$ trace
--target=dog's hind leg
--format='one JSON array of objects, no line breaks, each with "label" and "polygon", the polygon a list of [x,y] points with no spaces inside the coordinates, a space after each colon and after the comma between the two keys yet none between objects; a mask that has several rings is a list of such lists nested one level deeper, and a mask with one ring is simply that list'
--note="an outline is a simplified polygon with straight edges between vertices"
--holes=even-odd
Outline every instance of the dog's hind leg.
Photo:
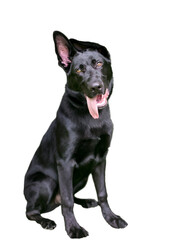
[{"label": "dog's hind leg", "polygon": [[25,188],[25,195],[27,202],[26,215],[29,220],[31,220],[35,221],[43,227],[43,228],[53,230],[56,226],[55,222],[49,219],[43,218],[40,213],[44,213],[54,209],[54,206],[52,206],[52,199],[53,193],[56,187],[56,183],[51,179],[50,178],[45,176],[41,177],[40,181],[35,181]]},{"label": "dog's hind leg", "polygon": [[80,205],[85,208],[90,208],[98,206],[98,202],[96,200],[92,199],[82,199],[74,197],[74,202],[79,205]]},{"label": "dog's hind leg", "polygon": [[52,230],[56,227],[56,223],[53,221],[49,219],[44,218],[39,214],[32,214],[32,215],[29,213],[26,214],[28,219],[31,220],[35,221],[39,224],[45,229],[49,229]]},{"label": "dog's hind leg", "polygon": [[[75,203],[82,206],[82,207],[86,208],[90,208],[98,206],[98,202],[96,200],[92,199],[81,199],[74,196],[74,203]],[[85,187],[87,183],[88,179],[88,177],[85,178],[79,182],[77,184],[75,188],[74,187],[74,191],[75,193],[79,191]]]}]

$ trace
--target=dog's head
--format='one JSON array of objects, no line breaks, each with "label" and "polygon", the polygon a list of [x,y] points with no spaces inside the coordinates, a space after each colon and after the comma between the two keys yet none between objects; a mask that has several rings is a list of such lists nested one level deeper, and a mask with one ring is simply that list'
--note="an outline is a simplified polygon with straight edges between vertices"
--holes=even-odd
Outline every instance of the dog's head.
[{"label": "dog's head", "polygon": [[90,114],[95,119],[99,118],[99,114],[98,109],[104,108],[107,104],[107,100],[110,96],[112,91],[113,83],[113,75],[111,67],[110,55],[106,48],[96,43],[78,41],[74,39],[69,39],[64,35],[60,32],[56,31],[53,35],[54,40],[55,44],[55,49],[58,59],[59,64],[65,71],[67,75],[67,87],[74,91],[79,92],[85,96]]}]

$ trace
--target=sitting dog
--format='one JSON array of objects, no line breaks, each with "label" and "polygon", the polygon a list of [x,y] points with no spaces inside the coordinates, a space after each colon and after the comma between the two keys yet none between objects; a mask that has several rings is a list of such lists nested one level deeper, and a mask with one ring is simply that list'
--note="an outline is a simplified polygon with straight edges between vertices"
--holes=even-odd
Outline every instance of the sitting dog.
[{"label": "sitting dog", "polygon": [[[59,65],[63,68],[67,76],[67,82],[62,100],[55,119],[50,126],[43,138],[32,160],[25,176],[24,191],[25,197],[27,201],[26,215],[29,220],[33,220],[40,224],[44,229],[53,229],[57,226],[54,221],[42,217],[41,214],[51,211],[61,205],[62,212],[65,223],[65,228],[70,238],[80,238],[88,236],[88,232],[78,224],[73,212],[74,203],[81,205],[86,208],[100,206],[104,217],[108,224],[115,228],[123,228],[128,225],[121,217],[114,214],[111,210],[108,203],[105,179],[106,156],[110,145],[113,129],[113,125],[110,116],[108,101],[111,95],[113,87],[113,74],[111,66],[110,54],[105,47],[95,43],[78,41],[74,39],[69,39],[59,31],[55,31],[53,35],[57,57]],[[79,191],[84,188],[91,173],[97,193],[98,201],[91,199],[80,199],[74,196]]]}]

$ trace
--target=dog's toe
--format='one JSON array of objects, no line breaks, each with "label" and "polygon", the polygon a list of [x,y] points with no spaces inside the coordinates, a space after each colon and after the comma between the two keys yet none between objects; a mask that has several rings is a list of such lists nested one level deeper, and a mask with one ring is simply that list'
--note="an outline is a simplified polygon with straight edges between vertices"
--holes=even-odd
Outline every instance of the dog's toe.
[{"label": "dog's toe", "polygon": [[127,222],[120,217],[116,218],[111,218],[108,222],[112,227],[117,228],[124,228],[128,225]]},{"label": "dog's toe", "polygon": [[98,202],[96,200],[92,199],[86,199],[84,203],[81,205],[85,208],[90,208],[98,206]]},{"label": "dog's toe", "polygon": [[69,237],[72,238],[80,238],[87,237],[89,234],[88,233],[84,228],[80,227],[76,228],[78,227],[72,227],[68,232]]},{"label": "dog's toe", "polygon": [[52,230],[56,227],[56,223],[54,221],[47,219],[43,219],[41,222],[41,224],[42,228]]}]

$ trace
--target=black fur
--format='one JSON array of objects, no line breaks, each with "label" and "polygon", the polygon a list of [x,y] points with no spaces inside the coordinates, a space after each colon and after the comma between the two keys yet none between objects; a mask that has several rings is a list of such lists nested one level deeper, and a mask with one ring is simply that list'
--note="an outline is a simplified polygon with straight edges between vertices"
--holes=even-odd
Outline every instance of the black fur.
[{"label": "black fur", "polygon": [[[67,82],[65,90],[56,118],[52,123],[43,138],[31,162],[25,177],[24,193],[27,202],[26,214],[29,220],[33,220],[40,224],[43,228],[52,229],[56,227],[55,222],[42,217],[40,213],[46,213],[61,205],[67,233],[71,238],[81,238],[87,236],[88,232],[79,225],[75,218],[73,210],[74,203],[79,204],[86,208],[93,207],[100,205],[104,219],[113,227],[118,228],[123,228],[127,226],[126,222],[111,211],[107,199],[107,193],[105,183],[105,175],[106,157],[112,136],[113,126],[110,116],[108,103],[103,109],[99,109],[99,118],[95,119],[90,115],[85,96],[92,98],[99,94],[105,94],[106,89],[108,89],[110,98],[113,86],[113,76],[111,66],[110,55],[106,48],[98,44],[89,42],[83,42],[72,39],[68,40],[68,38],[59,31],[53,33],[56,53],[58,57],[59,65],[65,70],[67,77]],[[85,187],[90,174],[92,174],[98,198],[98,202],[92,199],[78,199],[73,195]],[[101,64],[97,66],[98,61]]]}]

